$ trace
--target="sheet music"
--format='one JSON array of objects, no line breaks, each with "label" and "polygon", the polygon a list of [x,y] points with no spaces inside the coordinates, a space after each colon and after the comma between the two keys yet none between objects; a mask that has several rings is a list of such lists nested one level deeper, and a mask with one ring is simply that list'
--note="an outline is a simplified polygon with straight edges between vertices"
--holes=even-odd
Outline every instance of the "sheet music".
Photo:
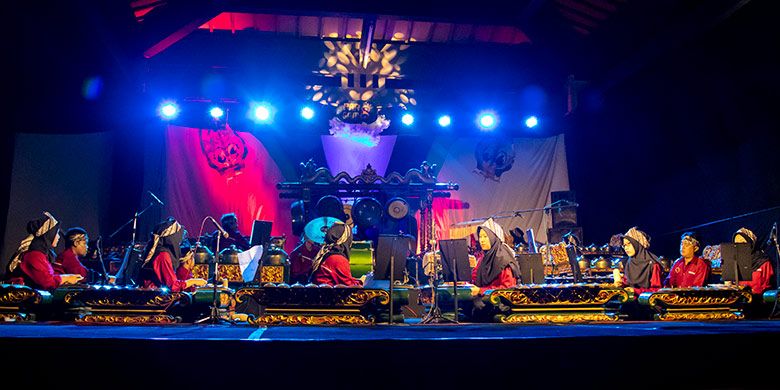
[{"label": "sheet music", "polygon": [[244,282],[249,282],[253,281],[261,258],[263,254],[263,245],[256,245],[245,251],[238,254],[238,259],[240,268]]}]

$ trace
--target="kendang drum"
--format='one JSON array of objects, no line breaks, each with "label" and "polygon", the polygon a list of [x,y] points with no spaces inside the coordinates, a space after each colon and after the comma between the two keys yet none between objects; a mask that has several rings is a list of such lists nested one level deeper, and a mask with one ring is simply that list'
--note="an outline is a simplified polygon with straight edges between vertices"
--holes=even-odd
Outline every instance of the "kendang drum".
[{"label": "kendang drum", "polygon": [[373,271],[374,265],[374,251],[371,241],[353,241],[350,251],[350,256],[349,260],[352,277],[359,278],[368,273]]}]

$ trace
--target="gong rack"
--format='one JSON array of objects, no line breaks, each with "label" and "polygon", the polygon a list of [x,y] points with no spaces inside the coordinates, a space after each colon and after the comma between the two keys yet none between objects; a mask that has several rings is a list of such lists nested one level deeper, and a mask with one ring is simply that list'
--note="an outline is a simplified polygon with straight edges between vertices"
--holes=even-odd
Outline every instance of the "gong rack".
[{"label": "gong rack", "polygon": [[421,222],[418,228],[418,236],[426,249],[430,249],[435,235],[432,213],[433,198],[440,197],[449,198],[451,191],[459,190],[459,184],[450,182],[445,183],[437,182],[437,165],[423,162],[419,169],[410,169],[403,175],[393,172],[381,177],[369,163],[360,175],[353,177],[344,171],[333,175],[328,168],[318,166],[311,160],[299,164],[300,174],[298,181],[276,183],[280,198],[302,200],[307,210],[312,202],[329,195],[344,198],[373,197],[381,201],[394,197],[405,198],[409,204],[411,213],[421,210]]}]

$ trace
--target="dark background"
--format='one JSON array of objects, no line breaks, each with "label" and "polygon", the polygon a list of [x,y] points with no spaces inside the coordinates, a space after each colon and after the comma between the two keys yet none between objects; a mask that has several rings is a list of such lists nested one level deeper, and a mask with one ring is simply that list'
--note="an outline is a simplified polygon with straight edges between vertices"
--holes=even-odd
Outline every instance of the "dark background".
[{"label": "dark background", "polygon": [[[780,205],[780,136],[775,115],[780,90],[778,50],[780,35],[773,32],[772,7],[768,1],[628,2],[586,36],[574,33],[567,21],[555,16],[558,2],[528,2],[541,4],[531,18],[515,18],[534,43],[513,47],[485,44],[413,44],[404,68],[419,100],[418,123],[445,107],[469,118],[478,107],[488,105],[509,111],[538,113],[543,122],[538,130],[530,131],[508,121],[498,132],[519,136],[541,136],[565,132],[571,187],[576,193],[586,243],[605,244],[611,235],[637,225],[654,237],[652,251],[675,257],[680,229]],[[110,132],[113,179],[107,189],[111,200],[105,226],[119,227],[140,205],[146,204],[143,177],[145,147],[164,126],[154,115],[155,105],[166,94],[190,94],[209,75],[219,75],[219,92],[232,97],[244,89],[260,91],[294,107],[305,78],[323,53],[320,41],[254,34],[198,31],[152,59],[143,59],[137,24],[128,4],[87,0],[37,5],[12,5],[5,40],[11,70],[4,72],[12,103],[2,134],[0,214],[7,215],[15,133],[79,133]],[[314,158],[324,164],[317,139],[325,128],[322,121],[305,126],[290,119],[276,122],[273,131],[251,131],[274,151],[293,162]],[[417,126],[414,130],[390,129],[401,136],[389,169],[404,172],[424,160],[436,127]],[[706,244],[727,240],[738,227],[747,226],[764,238],[773,222],[780,219],[780,209],[700,228]],[[566,78],[571,75],[588,83],[578,92],[579,105],[573,114],[566,115]],[[97,96],[88,100],[81,91],[86,78],[99,77],[103,87]],[[412,15],[415,9],[403,1],[382,12]],[[530,87],[544,91],[544,99],[526,97]],[[472,13],[489,18],[501,12],[474,9]],[[457,126],[450,131],[461,133],[475,131],[472,126]],[[17,226],[4,226],[0,229],[24,229]]]}]

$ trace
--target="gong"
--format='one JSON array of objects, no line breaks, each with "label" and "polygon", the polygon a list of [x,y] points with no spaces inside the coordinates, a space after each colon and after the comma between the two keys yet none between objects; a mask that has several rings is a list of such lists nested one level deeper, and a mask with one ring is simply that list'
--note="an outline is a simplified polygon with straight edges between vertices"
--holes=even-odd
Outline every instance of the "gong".
[{"label": "gong", "polygon": [[369,227],[378,225],[382,215],[382,207],[376,199],[369,197],[366,197],[357,199],[352,208],[352,219],[357,226],[362,227]]}]

